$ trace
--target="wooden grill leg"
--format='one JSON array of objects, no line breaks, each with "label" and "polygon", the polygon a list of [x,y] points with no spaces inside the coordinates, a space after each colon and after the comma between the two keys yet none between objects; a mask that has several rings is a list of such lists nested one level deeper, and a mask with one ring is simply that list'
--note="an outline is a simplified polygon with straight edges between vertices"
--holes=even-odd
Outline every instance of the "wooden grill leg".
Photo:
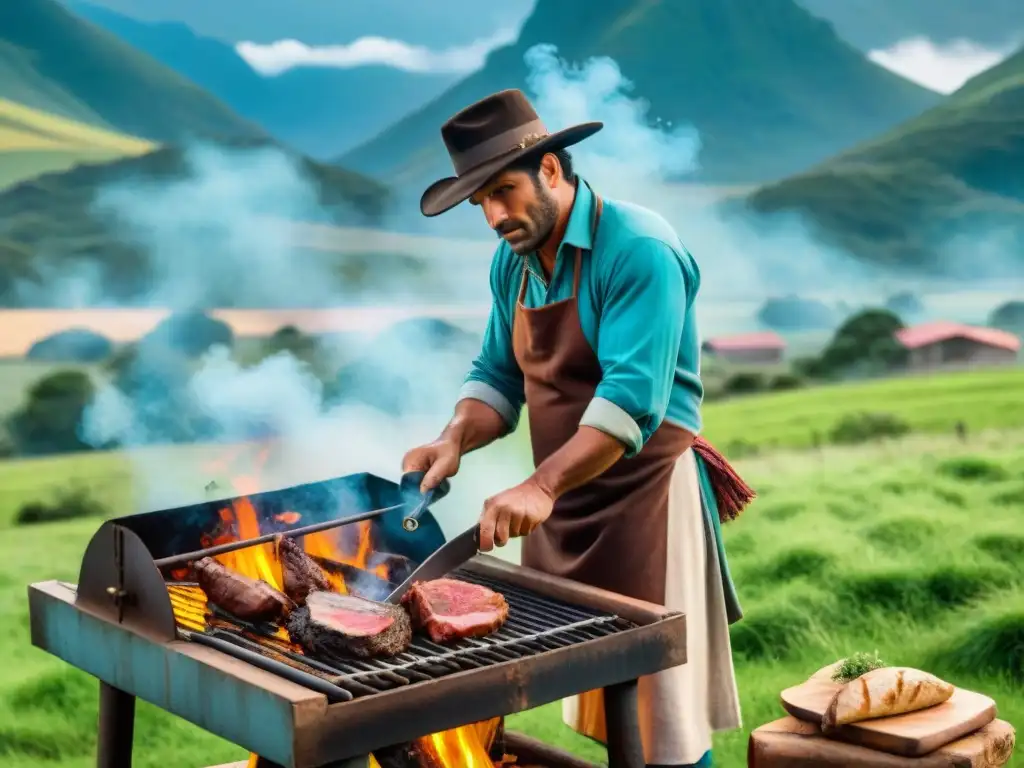
[{"label": "wooden grill leg", "polygon": [[639,724],[638,701],[638,684],[637,679],[604,688],[604,700],[606,724],[608,763],[608,768],[646,768]]},{"label": "wooden grill leg", "polygon": [[99,721],[98,725],[97,768],[131,768],[132,758],[135,711],[135,697],[100,680]]}]

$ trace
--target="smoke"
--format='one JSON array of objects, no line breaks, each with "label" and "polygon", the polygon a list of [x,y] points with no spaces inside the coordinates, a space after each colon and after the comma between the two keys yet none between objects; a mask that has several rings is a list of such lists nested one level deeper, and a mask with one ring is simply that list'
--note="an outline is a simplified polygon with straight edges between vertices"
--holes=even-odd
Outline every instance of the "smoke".
[{"label": "smoke", "polygon": [[[233,349],[217,344],[196,360],[170,343],[142,342],[126,355],[98,391],[82,422],[82,438],[94,446],[120,445],[132,458],[142,509],[169,508],[199,501],[211,479],[223,487],[232,480],[194,458],[210,449],[181,446],[165,450],[157,447],[198,441],[206,445],[268,444],[273,456],[256,480],[260,491],[367,471],[397,481],[403,455],[410,449],[435,438],[450,417],[457,392],[478,348],[485,314],[466,323],[469,330],[426,319],[388,323],[421,305],[454,312],[469,295],[478,303],[488,295],[485,270],[475,278],[451,272],[442,252],[419,254],[414,278],[373,274],[344,278],[345,253],[297,247],[293,223],[328,220],[313,183],[289,157],[274,149],[230,151],[196,145],[187,152],[188,173],[168,180],[119,180],[101,189],[95,206],[122,239],[142,244],[148,253],[154,278],[150,304],[184,311],[232,303],[271,311],[279,307],[342,307],[331,316],[363,315],[362,328],[350,333],[320,336],[274,352],[262,340],[236,338]],[[526,467],[522,447],[499,448],[468,457],[452,492],[437,512],[443,529],[451,536],[472,524],[486,497],[523,479]],[[385,263],[389,255],[370,233],[363,244],[340,249],[374,255]],[[107,307],[115,303],[94,280],[92,289]],[[328,237],[343,237],[345,230],[325,230]],[[179,456],[191,468],[171,467]]]},{"label": "smoke", "polygon": [[[870,294],[873,281],[870,271],[850,258],[816,242],[799,217],[776,217],[767,229],[764,223],[722,213],[721,202],[746,191],[716,188],[694,182],[689,176],[700,168],[701,137],[693,125],[673,125],[651,113],[649,104],[634,95],[634,86],[611,58],[596,57],[574,66],[560,59],[554,45],[535,45],[524,55],[530,70],[526,88],[550,131],[585,121],[600,120],[605,124],[601,132],[571,148],[577,170],[604,196],[643,205],[661,214],[673,225],[701,268],[703,302],[698,302],[698,311],[718,333],[733,325],[750,324],[754,308],[767,294],[809,291],[815,293],[842,280],[841,292],[857,286]],[[719,300],[728,300],[731,306],[725,313]]]}]

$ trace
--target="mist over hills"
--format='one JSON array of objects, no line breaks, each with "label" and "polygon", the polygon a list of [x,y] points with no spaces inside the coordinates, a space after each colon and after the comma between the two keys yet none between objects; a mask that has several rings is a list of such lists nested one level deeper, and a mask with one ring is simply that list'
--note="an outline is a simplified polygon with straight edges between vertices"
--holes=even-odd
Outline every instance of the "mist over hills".
[{"label": "mist over hills", "polygon": [[944,102],[875,139],[852,148],[807,171],[780,182],[764,186],[749,198],[750,206],[763,213],[800,212],[824,238],[870,263],[973,276],[1020,273],[1024,251],[1024,53],[1023,49],[994,68],[975,77]]}]

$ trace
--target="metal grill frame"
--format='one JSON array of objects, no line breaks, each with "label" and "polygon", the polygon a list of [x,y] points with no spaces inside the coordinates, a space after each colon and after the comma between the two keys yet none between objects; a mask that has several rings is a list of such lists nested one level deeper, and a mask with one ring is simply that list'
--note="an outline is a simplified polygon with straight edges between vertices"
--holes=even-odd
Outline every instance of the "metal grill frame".
[{"label": "metal grill frame", "polygon": [[[97,764],[100,768],[130,767],[136,698],[140,698],[261,756],[263,764],[288,768],[365,767],[372,752],[466,724],[519,712],[587,691],[604,688],[609,768],[644,768],[637,715],[637,679],[686,663],[686,618],[682,613],[479,555],[465,566],[465,572],[512,591],[520,589],[591,612],[619,617],[634,625],[603,637],[594,637],[566,646],[458,671],[433,679],[335,703],[320,688],[324,678],[300,672],[303,683],[240,658],[240,654],[181,639],[165,579],[153,554],[174,555],[159,535],[163,525],[182,513],[196,529],[196,516],[206,521],[214,507],[137,516],[153,523],[148,528],[131,517],[103,522],[86,549],[77,586],[49,580],[28,586],[31,643],[100,680],[100,704]],[[352,481],[370,488],[379,480],[361,475]],[[270,494],[280,502],[297,488]],[[376,495],[388,495],[389,486],[380,486]]]},{"label": "metal grill frame", "polygon": [[[499,663],[524,659],[544,652],[572,646],[634,628],[635,624],[612,613],[592,610],[550,599],[533,591],[460,569],[452,577],[493,589],[504,595],[509,603],[509,617],[500,629],[490,635],[441,645],[417,634],[408,650],[396,657],[363,659],[320,655],[310,656],[292,650],[273,636],[274,625],[263,627],[237,621],[226,615],[205,631],[182,628],[184,638],[214,647],[253,662],[251,653],[266,655],[276,663],[263,665],[269,671],[280,671],[276,664],[283,663],[324,680],[326,684],[318,687],[333,702],[350,700],[410,686],[429,683],[463,670],[484,668]],[[170,590],[179,585],[199,588],[191,584],[170,585]],[[215,607],[209,606],[215,616],[220,613]],[[178,593],[172,591],[172,603]]]}]

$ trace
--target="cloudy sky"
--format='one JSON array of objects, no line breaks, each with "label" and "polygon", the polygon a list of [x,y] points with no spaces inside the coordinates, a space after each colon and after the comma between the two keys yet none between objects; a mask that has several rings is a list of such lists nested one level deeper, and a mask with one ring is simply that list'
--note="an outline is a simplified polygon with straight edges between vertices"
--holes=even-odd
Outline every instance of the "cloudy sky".
[{"label": "cloudy sky", "polygon": [[998,47],[987,47],[968,40],[956,40],[942,44],[936,44],[923,36],[903,40],[885,50],[876,50],[869,53],[869,57],[877,63],[911,80],[940,93],[951,93],[972,77],[1000,62],[1017,48],[1017,44],[1011,43]]}]

